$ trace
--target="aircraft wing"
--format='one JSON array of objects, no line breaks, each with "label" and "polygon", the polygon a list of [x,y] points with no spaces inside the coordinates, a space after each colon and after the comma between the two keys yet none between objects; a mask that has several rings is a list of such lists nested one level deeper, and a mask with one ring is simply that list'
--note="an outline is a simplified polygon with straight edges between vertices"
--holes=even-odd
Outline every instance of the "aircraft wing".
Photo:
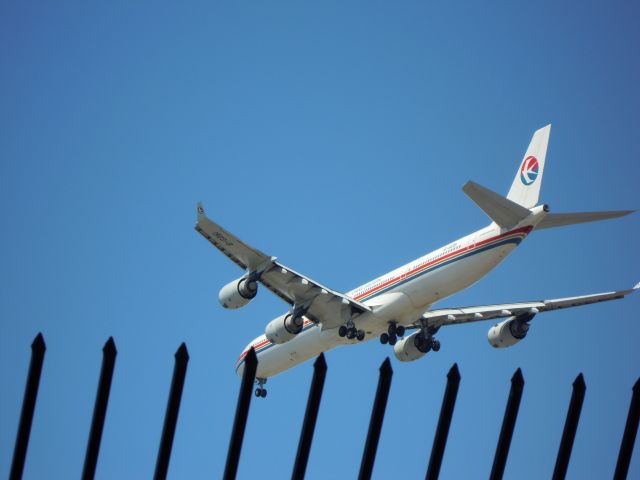
[{"label": "aircraft wing", "polygon": [[194,228],[219,250],[249,274],[254,274],[262,285],[293,307],[298,307],[306,310],[305,316],[317,323],[322,324],[322,328],[333,328],[345,323],[347,319],[371,310],[369,307],[343,294],[328,288],[304,275],[299,273],[277,261],[275,257],[269,256],[245,243],[206,216],[202,204],[198,204],[198,220]]},{"label": "aircraft wing", "polygon": [[477,306],[458,308],[433,310],[423,314],[422,318],[428,321],[429,325],[436,327],[499,318],[505,318],[530,313],[536,313],[574,307],[612,300],[620,299],[640,289],[640,283],[638,283],[632,289],[556,299],[536,301]]}]

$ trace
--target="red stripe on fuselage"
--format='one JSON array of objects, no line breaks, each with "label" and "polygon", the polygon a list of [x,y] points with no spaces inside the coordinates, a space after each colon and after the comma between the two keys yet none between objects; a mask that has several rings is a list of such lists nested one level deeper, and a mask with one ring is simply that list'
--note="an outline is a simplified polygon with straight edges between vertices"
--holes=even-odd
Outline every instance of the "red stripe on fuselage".
[{"label": "red stripe on fuselage", "polygon": [[464,247],[432,261],[419,266],[408,272],[394,278],[374,288],[353,298],[359,300],[383,289],[396,282],[414,274],[419,271],[451,258],[463,252],[470,252],[491,242],[502,239],[506,237],[520,233],[526,235],[532,230],[533,226],[529,226],[507,232],[478,243],[471,249]]},{"label": "red stripe on fuselage", "polygon": [[[470,252],[476,249],[494,241],[503,239],[507,237],[521,233],[525,236],[533,229],[532,225],[507,232],[482,241],[475,244],[473,248],[465,247],[459,249],[444,256],[419,266],[376,287],[355,297],[356,300],[369,296],[374,293],[383,289],[396,282],[434,265],[442,262],[464,252]],[[257,352],[272,343],[267,338],[251,346]],[[249,350],[243,351],[237,361],[237,365],[245,358]],[[306,319],[303,324],[303,328],[307,327],[312,322]]]}]

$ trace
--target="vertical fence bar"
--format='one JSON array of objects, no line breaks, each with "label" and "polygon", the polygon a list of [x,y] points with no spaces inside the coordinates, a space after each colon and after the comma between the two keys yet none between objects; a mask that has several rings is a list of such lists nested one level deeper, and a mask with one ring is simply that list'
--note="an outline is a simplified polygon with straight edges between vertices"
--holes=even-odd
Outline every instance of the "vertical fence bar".
[{"label": "vertical fence bar", "polygon": [[89,480],[94,478],[106,414],[112,380],[117,352],[113,338],[109,337],[103,348],[103,359],[97,392],[93,415],[85,459],[82,475],[82,480]]},{"label": "vertical fence bar", "polygon": [[166,479],[179,411],[189,357],[188,351],[184,341],[175,353],[175,362],[173,375],[167,407],[158,454],[154,476],[154,480]]},{"label": "vertical fence bar", "polygon": [[565,479],[571,454],[584,400],[586,389],[586,385],[582,373],[580,373],[573,383],[573,389],[569,407],[561,440],[552,479],[555,480],[563,480]]},{"label": "vertical fence bar", "polygon": [[255,379],[257,364],[257,358],[254,350],[252,347],[245,357],[243,375],[236,411],[230,443],[223,478],[226,480],[235,479],[237,471],[239,460],[252,394],[252,389]]},{"label": "vertical fence bar", "polygon": [[380,374],[369,427],[362,459],[358,480],[367,480],[371,478],[380,435],[390,388],[393,372],[389,358],[387,357],[380,367]]},{"label": "vertical fence bar", "polygon": [[23,402],[10,473],[9,478],[12,480],[17,480],[22,478],[34,412],[46,347],[42,334],[38,333],[31,345],[32,353]]},{"label": "vertical fence bar", "polygon": [[491,472],[490,477],[491,480],[498,480],[502,479],[507,459],[518,412],[524,385],[524,379],[520,368],[518,368],[511,379],[511,387],[501,430]]},{"label": "vertical fence bar", "polygon": [[634,385],[632,389],[633,392],[621,445],[614,475],[614,480],[623,480],[627,478],[628,471],[633,451],[635,441],[640,420],[640,377]]},{"label": "vertical fence bar", "polygon": [[292,480],[301,480],[304,478],[311,446],[316,423],[326,375],[327,367],[323,352],[314,363],[314,372],[311,385],[300,438],[292,475]]},{"label": "vertical fence bar", "polygon": [[457,396],[460,380],[460,376],[457,364],[455,362],[447,375],[447,383],[442,405],[439,419],[435,435],[430,458],[426,475],[426,480],[436,480],[439,476],[443,456]]}]

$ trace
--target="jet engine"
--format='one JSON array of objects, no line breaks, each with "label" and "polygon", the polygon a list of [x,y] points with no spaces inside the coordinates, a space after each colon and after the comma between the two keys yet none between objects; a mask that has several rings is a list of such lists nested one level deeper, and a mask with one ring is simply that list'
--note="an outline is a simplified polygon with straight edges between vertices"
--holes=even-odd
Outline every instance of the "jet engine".
[{"label": "jet engine", "polygon": [[530,326],[528,322],[533,318],[534,314],[526,314],[518,316],[513,316],[491,327],[488,332],[488,340],[491,345],[496,348],[506,348],[514,345],[525,338]]},{"label": "jet engine", "polygon": [[265,336],[271,343],[278,344],[282,344],[287,342],[293,338],[302,331],[304,321],[302,316],[295,316],[289,313],[272,320],[266,327],[265,330]]},{"label": "jet engine", "polygon": [[414,333],[397,341],[397,342],[394,346],[394,352],[398,360],[405,362],[417,360],[425,355],[431,348],[432,343],[430,339],[426,339],[424,335],[420,330]]},{"label": "jet engine", "polygon": [[219,301],[224,308],[235,309],[245,306],[257,295],[258,287],[256,280],[251,280],[246,277],[241,277],[241,278],[233,281],[223,287],[219,293]]}]

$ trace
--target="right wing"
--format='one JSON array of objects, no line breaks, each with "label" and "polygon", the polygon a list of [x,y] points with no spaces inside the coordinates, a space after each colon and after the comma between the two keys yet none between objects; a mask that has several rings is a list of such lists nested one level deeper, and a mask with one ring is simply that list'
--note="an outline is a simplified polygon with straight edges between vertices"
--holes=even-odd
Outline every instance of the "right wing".
[{"label": "right wing", "polygon": [[436,327],[500,318],[505,318],[530,313],[534,314],[549,311],[580,306],[612,300],[620,299],[640,289],[640,283],[637,283],[632,289],[610,292],[548,300],[477,306],[458,308],[433,310],[423,314],[421,320],[426,320],[430,326]]},{"label": "right wing", "polygon": [[336,327],[359,314],[370,311],[371,308],[348,296],[324,286],[308,277],[293,270],[277,261],[275,257],[269,256],[250,246],[206,216],[202,204],[198,204],[198,219],[195,229],[219,250],[245,271],[247,275],[256,275],[257,281],[294,308],[300,308],[305,311],[304,315],[316,323],[321,323],[323,329]]}]

